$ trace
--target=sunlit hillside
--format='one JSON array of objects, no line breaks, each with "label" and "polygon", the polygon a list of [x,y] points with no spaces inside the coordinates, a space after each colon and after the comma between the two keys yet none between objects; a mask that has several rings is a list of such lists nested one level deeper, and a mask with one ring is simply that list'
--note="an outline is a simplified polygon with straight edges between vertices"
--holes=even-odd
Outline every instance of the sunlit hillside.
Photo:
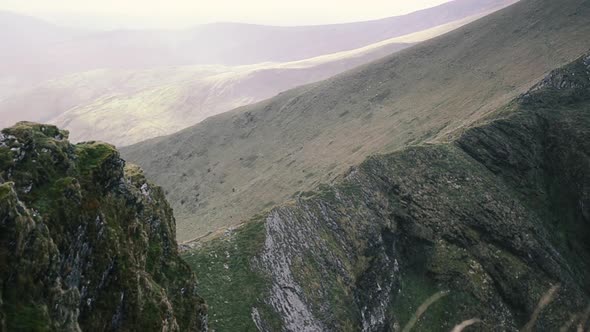
[{"label": "sunlit hillside", "polygon": [[408,47],[419,42],[447,32],[487,14],[483,13],[457,21],[407,35],[393,38],[361,48],[298,61],[282,63],[267,63],[239,66],[206,65],[170,67],[141,70],[126,70],[106,69],[74,74],[50,81],[0,101],[1,125],[7,126],[23,119],[52,123],[72,131],[72,140],[103,140],[119,145],[129,145],[149,138],[170,134],[200,122],[210,116],[271,97],[282,91],[301,85],[318,81]]}]

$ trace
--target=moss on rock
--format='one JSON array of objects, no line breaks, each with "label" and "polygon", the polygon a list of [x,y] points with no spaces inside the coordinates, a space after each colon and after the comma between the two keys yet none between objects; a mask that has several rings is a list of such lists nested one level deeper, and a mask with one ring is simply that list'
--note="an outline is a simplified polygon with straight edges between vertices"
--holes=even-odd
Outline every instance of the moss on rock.
[{"label": "moss on rock", "polygon": [[19,331],[129,331],[141,329],[147,331],[197,331],[206,329],[206,310],[203,301],[196,292],[196,278],[177,253],[174,218],[161,190],[148,182],[137,168],[127,167],[114,147],[105,143],[89,142],[72,145],[67,140],[68,133],[53,126],[23,122],[1,131],[0,144],[0,251],[1,313],[0,330]]}]

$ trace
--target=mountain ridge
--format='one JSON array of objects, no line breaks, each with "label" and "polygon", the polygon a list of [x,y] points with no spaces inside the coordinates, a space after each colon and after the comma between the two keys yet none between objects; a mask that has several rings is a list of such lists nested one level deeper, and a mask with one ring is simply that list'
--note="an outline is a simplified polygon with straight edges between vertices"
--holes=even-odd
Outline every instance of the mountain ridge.
[{"label": "mountain ridge", "polygon": [[[66,43],[47,50],[43,49],[38,50],[40,54],[33,63],[46,63],[54,66],[53,71],[61,74],[101,68],[139,68],[147,66],[206,64],[241,65],[273,61],[293,61],[357,48],[386,39],[429,28],[515,2],[517,0],[456,0],[439,6],[400,16],[373,21],[325,26],[301,27],[279,27],[238,24],[226,25],[205,25],[197,28],[171,31],[161,30],[122,30],[91,33],[88,39],[71,44]],[[1,63],[2,73],[12,73],[15,68],[14,63]],[[60,59],[71,57],[76,54],[77,63],[61,63]],[[204,50],[202,45],[209,45]],[[154,55],[144,51],[151,51]]]},{"label": "mountain ridge", "polygon": [[[252,327],[262,331],[361,331],[400,330],[415,318],[415,330],[450,330],[460,322],[476,319],[475,329],[481,331],[520,331],[522,327],[540,331],[586,329],[589,323],[585,314],[590,303],[589,248],[587,243],[590,194],[590,52],[573,62],[553,72],[526,93],[506,104],[487,123],[467,129],[453,141],[406,147],[395,152],[371,156],[339,177],[335,182],[298,195],[290,201],[262,213],[243,225],[185,251],[184,258],[199,272],[204,297],[209,301],[211,312],[216,318],[210,326],[224,330]],[[422,314],[420,310],[433,294],[443,295]]]}]

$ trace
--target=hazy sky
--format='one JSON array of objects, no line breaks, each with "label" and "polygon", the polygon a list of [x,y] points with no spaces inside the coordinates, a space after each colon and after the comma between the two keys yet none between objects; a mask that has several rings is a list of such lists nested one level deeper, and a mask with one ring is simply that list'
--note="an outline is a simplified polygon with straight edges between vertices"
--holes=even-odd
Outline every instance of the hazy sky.
[{"label": "hazy sky", "polygon": [[437,5],[450,0],[280,0],[0,0],[0,10],[10,10],[42,17],[58,23],[73,25],[88,25],[114,28],[119,27],[145,26],[158,27],[179,27],[197,24],[224,21],[285,25],[320,24],[357,21],[394,16]]}]

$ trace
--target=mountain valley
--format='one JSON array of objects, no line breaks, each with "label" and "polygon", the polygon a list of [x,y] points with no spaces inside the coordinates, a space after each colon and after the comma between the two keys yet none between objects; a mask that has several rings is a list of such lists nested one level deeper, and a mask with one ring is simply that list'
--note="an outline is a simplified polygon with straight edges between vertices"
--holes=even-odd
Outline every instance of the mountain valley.
[{"label": "mountain valley", "polygon": [[[0,57],[0,137],[0,332],[115,331],[406,332],[433,331],[590,332],[590,0],[455,0],[409,14],[366,22],[298,27],[280,27],[235,23],[217,23],[176,30],[96,30],[61,27],[30,17],[0,11],[8,47]],[[156,10],[151,19],[162,19],[167,11],[193,8],[174,0],[161,7],[144,2],[132,12]],[[259,0],[247,0],[262,16],[265,7]],[[370,0],[365,5],[342,4],[348,11],[372,5]],[[110,10],[102,1],[94,14]]]}]

